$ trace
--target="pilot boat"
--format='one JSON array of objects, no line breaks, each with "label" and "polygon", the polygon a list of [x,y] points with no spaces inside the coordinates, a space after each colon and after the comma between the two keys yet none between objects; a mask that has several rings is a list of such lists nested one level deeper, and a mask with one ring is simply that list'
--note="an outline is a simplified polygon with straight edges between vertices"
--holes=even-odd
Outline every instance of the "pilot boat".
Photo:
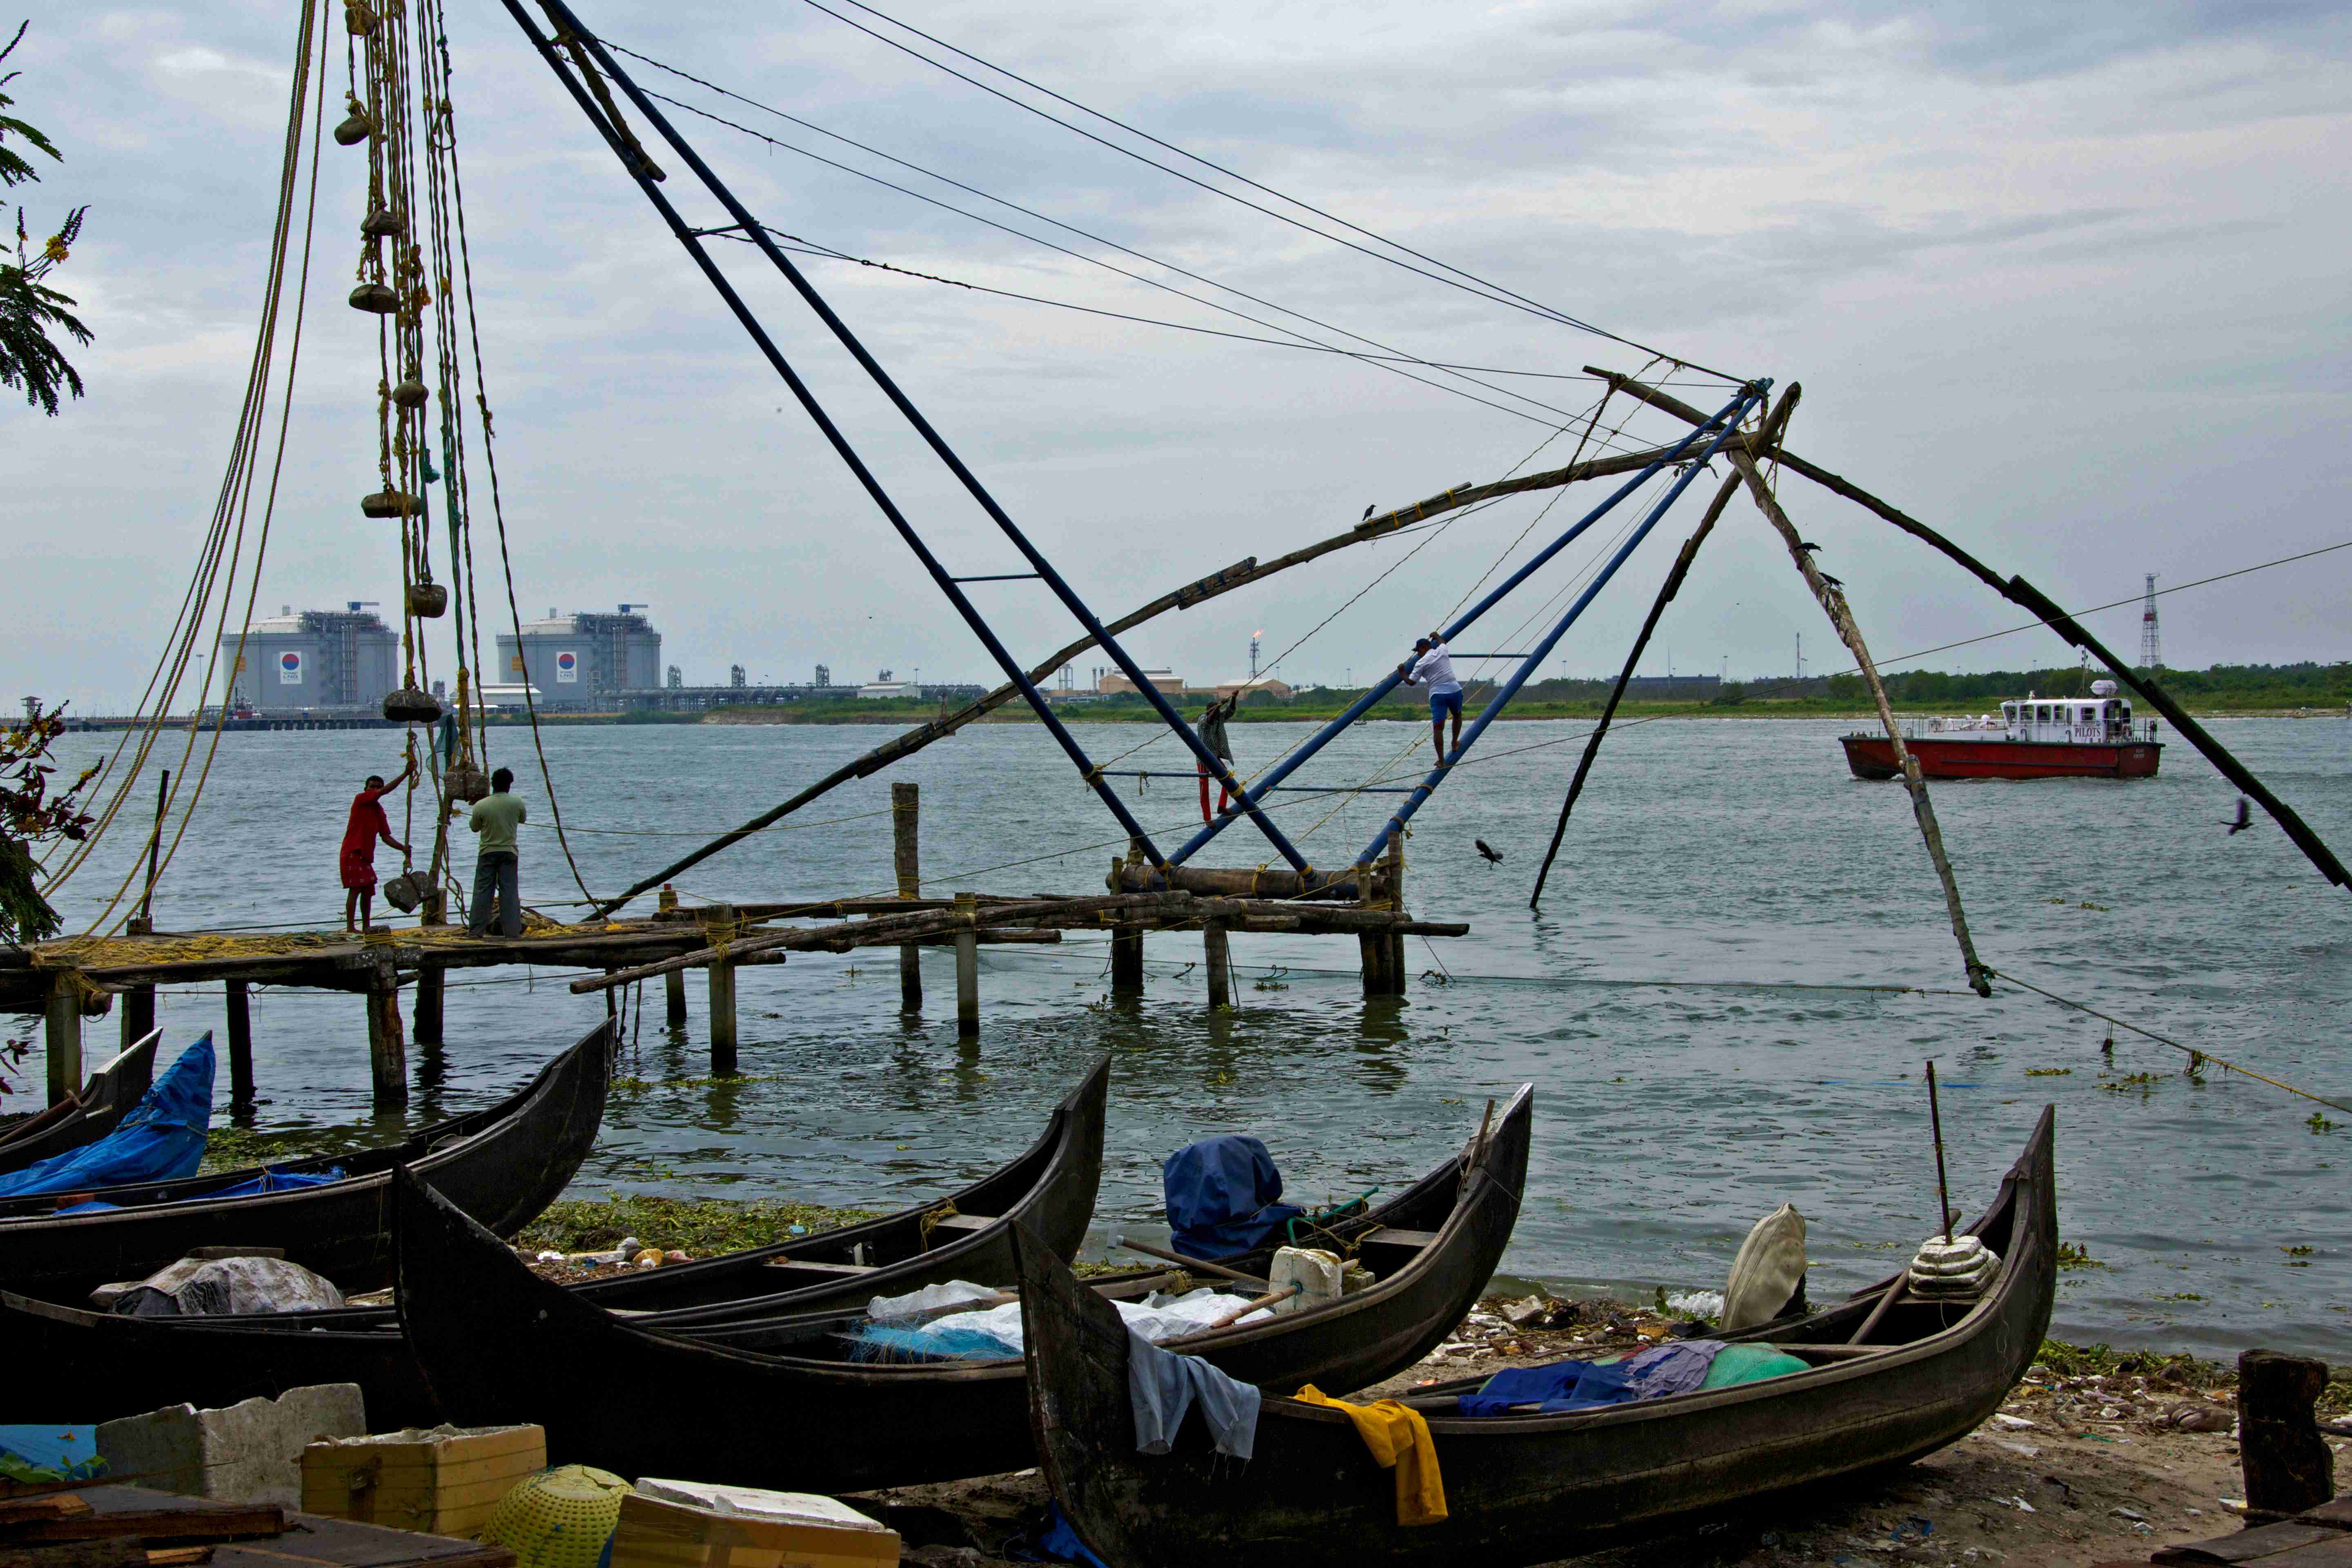
[{"label": "pilot boat", "polygon": [[[2116,681],[2093,681],[2089,697],[2043,698],[2037,694],[2002,702],[2000,715],[1933,719],[1906,727],[1905,742],[1927,778],[2148,777],[2157,774],[2163,743],[2156,740],[2157,721],[2135,721],[2130,700],[2119,696]],[[1900,776],[1892,742],[1885,734],[1854,733],[1841,737],[1850,769],[1858,779],[1885,780]]]}]

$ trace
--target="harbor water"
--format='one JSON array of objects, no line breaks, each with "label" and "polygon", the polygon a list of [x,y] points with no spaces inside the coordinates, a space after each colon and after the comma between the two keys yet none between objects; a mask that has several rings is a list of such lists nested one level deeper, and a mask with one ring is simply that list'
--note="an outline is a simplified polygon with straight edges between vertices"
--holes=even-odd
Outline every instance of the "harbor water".
[{"label": "harbor water", "polygon": [[[1954,1204],[1973,1214],[1990,1194],[2045,1102],[2057,1106],[2061,1229],[2087,1259],[2063,1274],[2053,1334],[2222,1355],[2260,1343],[2352,1362],[2351,1116],[2132,1034],[2008,985],[1971,994],[1902,787],[1848,777],[1832,721],[1728,718],[1633,723],[1611,736],[1537,913],[1527,899],[1587,725],[1551,721],[1498,725],[1412,826],[1407,902],[1423,919],[1468,921],[1468,939],[1409,942],[1410,995],[1366,1002],[1350,939],[1239,936],[1234,1008],[1208,1013],[1197,936],[1153,937],[1142,998],[1109,995],[1106,940],[982,950],[982,1036],[958,1042],[950,952],[926,955],[927,1013],[901,1019],[895,953],[813,954],[740,972],[741,1073],[711,1077],[697,975],[686,1029],[666,1029],[658,984],[628,999],[620,1084],[574,1194],[620,1189],[896,1207],[943,1191],[1011,1157],[1100,1052],[1115,1058],[1096,1248],[1115,1230],[1155,1234],[1159,1161],[1192,1138],[1234,1131],[1265,1138],[1299,1202],[1391,1192],[1473,1136],[1486,1101],[1532,1081],[1538,1118],[1529,1184],[1505,1273],[1566,1291],[1718,1288],[1747,1226],[1784,1200],[1807,1216],[1816,1301],[1888,1273],[1935,1224],[1935,1180],[1922,1064],[1937,1061]],[[2352,895],[2329,888],[2258,808],[2252,832],[2227,834],[2236,792],[2179,742],[2153,781],[1945,782],[1934,796],[1981,955],[1991,967],[2285,1083],[2352,1104]],[[891,892],[889,781],[919,781],[926,892],[1097,891],[1125,837],[1035,724],[981,725],[825,799],[680,879],[687,901]],[[398,736],[362,731],[226,735],[154,904],[158,929],[340,925],[335,852],[351,796],[369,772],[396,772]],[[581,877],[613,891],[886,738],[876,727],[706,726],[551,728],[542,738]],[[356,996],[256,988],[257,1130],[288,1149],[393,1139],[401,1123],[372,1119],[363,1017]],[[445,1048],[411,1051],[412,1125],[505,1093],[605,1015],[556,972],[455,972]],[[2352,723],[2269,719],[2215,721],[2213,731],[2340,852],[2352,852]],[[577,900],[527,732],[492,737],[532,816],[522,846],[525,901],[568,919]],[[1425,725],[1361,725],[1290,781],[1334,788],[1414,780],[1428,758]],[[1318,865],[1352,860],[1401,795],[1288,793],[1276,816]],[[59,900],[77,931],[131,871],[145,824],[124,822]],[[1120,781],[1165,847],[1200,823],[1190,778]],[[1143,745],[1118,767],[1187,770],[1179,746],[1143,726],[1084,725],[1097,760]],[[159,996],[168,1049],[221,1023],[217,985]],[[1242,723],[1232,731],[1245,773],[1310,731],[1305,725]],[[1244,823],[1196,863],[1249,867],[1274,856]],[[62,743],[67,762],[103,756],[121,737],[81,733]],[[37,1045],[7,1105],[39,1090]]]}]

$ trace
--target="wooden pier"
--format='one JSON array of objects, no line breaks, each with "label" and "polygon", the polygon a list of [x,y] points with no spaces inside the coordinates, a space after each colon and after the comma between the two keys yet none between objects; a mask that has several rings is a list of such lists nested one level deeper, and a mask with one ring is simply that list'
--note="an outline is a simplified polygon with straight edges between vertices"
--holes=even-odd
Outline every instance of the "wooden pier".
[{"label": "wooden pier", "polygon": [[[336,932],[177,933],[142,930],[0,950],[0,1010],[43,1014],[51,1102],[81,1088],[85,1021],[112,1011],[117,996],[125,1045],[152,1029],[157,985],[222,984],[233,1099],[247,1102],[254,1092],[249,994],[255,984],[346,991],[362,998],[376,1109],[395,1111],[407,1103],[406,1044],[442,1044],[444,987],[448,971],[516,966],[593,971],[570,983],[574,994],[607,993],[661,976],[670,1026],[685,1024],[688,972],[705,973],[712,1072],[734,1072],[738,1057],[735,970],[785,963],[793,952],[898,949],[901,1015],[920,1015],[925,1005],[918,953],[926,945],[954,949],[959,1034],[976,1037],[981,1026],[978,951],[983,945],[1058,943],[1068,930],[1108,931],[1113,992],[1140,992],[1147,934],[1201,931],[1206,950],[1206,1004],[1213,1009],[1232,1005],[1231,955],[1234,937],[1259,933],[1356,937],[1367,998],[1404,994],[1404,938],[1467,935],[1467,924],[1413,921],[1404,907],[1402,856],[1330,875],[1150,866],[1138,847],[1113,864],[1104,895],[956,893],[949,898],[919,896],[917,786],[893,785],[895,895],[684,906],[666,889],[649,917],[573,925],[541,924],[520,937],[474,936],[446,922],[437,896],[420,908],[415,924],[356,935]],[[406,1038],[397,994],[413,988]]]}]

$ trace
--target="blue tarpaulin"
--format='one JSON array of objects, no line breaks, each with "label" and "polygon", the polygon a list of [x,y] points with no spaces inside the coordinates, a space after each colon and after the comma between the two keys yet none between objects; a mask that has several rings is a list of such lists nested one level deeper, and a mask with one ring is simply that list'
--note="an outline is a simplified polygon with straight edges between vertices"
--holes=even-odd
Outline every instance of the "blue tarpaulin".
[{"label": "blue tarpaulin", "polygon": [[1171,1228],[1173,1249],[1188,1257],[1207,1259],[1229,1258],[1255,1249],[1286,1222],[1305,1213],[1299,1207],[1277,1202],[1283,1191],[1282,1178],[1265,1145],[1255,1136],[1225,1135],[1196,1142],[1177,1152],[1163,1163],[1163,1189],[1166,1217]]},{"label": "blue tarpaulin", "polygon": [[0,1177],[0,1197],[84,1190],[172,1179],[193,1174],[202,1158],[207,1139],[215,1069],[215,1047],[208,1031],[159,1077],[112,1133],[82,1148],[68,1151]]}]

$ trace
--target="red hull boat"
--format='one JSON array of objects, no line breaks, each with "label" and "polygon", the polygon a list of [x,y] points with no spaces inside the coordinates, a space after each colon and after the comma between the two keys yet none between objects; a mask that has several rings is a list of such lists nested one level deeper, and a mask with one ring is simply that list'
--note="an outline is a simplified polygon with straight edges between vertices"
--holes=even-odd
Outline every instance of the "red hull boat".
[{"label": "red hull boat", "polygon": [[[2115,682],[2095,681],[2089,698],[2042,699],[2036,696],[2003,703],[2000,716],[1927,721],[1927,732],[1906,734],[1905,744],[1917,757],[1924,776],[1933,778],[2151,777],[2158,771],[2162,744],[2155,739],[2155,721],[2136,728],[2129,700],[2116,696]],[[1885,735],[1857,733],[1841,737],[1850,769],[1858,779],[1886,780],[1900,776],[1892,742]]]}]

